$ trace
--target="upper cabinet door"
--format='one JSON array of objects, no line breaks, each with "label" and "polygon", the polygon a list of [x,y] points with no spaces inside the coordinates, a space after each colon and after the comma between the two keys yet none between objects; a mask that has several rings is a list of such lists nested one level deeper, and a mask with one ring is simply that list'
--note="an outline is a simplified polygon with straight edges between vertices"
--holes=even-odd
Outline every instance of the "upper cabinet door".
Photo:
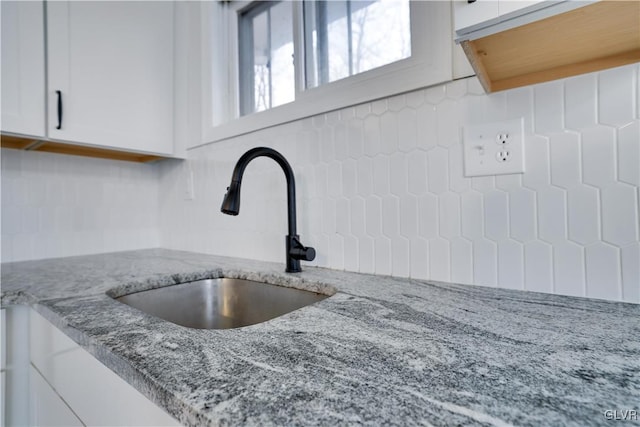
[{"label": "upper cabinet door", "polygon": [[51,139],[137,151],[173,155],[173,125],[174,69],[173,64],[174,2],[54,1],[47,3],[48,77],[48,135]]},{"label": "upper cabinet door", "polygon": [[467,27],[489,20],[498,16],[499,14],[499,4],[498,0],[477,0],[474,2],[468,2],[468,0],[453,0],[454,18],[454,29],[456,30]]},{"label": "upper cabinet door", "polygon": [[470,2],[469,0],[453,0],[455,29],[456,31],[465,28],[481,24],[496,18],[501,17],[509,18],[515,16],[521,11],[526,8],[533,10],[546,7],[566,0],[475,0]]},{"label": "upper cabinet door", "polygon": [[44,7],[43,2],[8,1],[1,1],[1,59],[2,69],[1,78],[2,92],[1,115],[2,131],[38,137],[45,137],[45,81],[44,20]]}]

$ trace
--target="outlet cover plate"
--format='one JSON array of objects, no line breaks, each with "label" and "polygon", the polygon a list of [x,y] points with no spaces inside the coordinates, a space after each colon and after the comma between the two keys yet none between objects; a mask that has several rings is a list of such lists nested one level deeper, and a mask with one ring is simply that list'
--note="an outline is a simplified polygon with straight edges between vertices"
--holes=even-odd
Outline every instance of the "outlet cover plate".
[{"label": "outlet cover plate", "polygon": [[518,118],[499,122],[465,125],[463,131],[464,173],[466,177],[524,173],[525,169],[524,152],[524,118]]}]

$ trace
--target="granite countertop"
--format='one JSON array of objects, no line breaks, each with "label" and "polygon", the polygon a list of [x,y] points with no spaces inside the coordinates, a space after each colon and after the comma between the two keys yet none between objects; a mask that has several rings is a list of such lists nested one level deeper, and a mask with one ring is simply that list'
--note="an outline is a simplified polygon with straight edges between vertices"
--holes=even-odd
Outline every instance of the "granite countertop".
[{"label": "granite countertop", "polygon": [[[159,249],[2,264],[2,305],[29,304],[94,356],[185,425],[445,425],[599,425],[609,423],[603,414],[607,410],[640,410],[640,305],[432,282],[374,276],[307,267],[302,274],[285,274],[283,265]],[[108,297],[106,292],[119,295],[138,290],[211,277],[231,277],[257,280],[336,294],[328,299],[261,324],[231,330],[198,330],[186,328],[147,315]]]}]

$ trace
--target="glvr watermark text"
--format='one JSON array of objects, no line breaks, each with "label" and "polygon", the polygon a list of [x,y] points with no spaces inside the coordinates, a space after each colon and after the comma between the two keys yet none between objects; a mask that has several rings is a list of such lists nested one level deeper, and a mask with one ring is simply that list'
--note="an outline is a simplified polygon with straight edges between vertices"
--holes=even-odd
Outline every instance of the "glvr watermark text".
[{"label": "glvr watermark text", "polygon": [[638,410],[633,410],[631,409],[627,410],[623,410],[617,409],[615,410],[608,410],[604,411],[604,415],[607,420],[630,421],[639,421]]}]

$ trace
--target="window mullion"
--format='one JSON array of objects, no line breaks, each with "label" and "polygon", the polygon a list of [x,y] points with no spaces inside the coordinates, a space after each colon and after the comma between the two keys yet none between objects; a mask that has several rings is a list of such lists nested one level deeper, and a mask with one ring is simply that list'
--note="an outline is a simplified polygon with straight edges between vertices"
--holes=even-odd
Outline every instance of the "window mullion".
[{"label": "window mullion", "polygon": [[272,108],[272,100],[273,96],[272,85],[272,28],[271,11],[270,7],[267,11],[267,29],[268,27],[267,35],[267,60],[268,82],[268,108]]},{"label": "window mullion", "polygon": [[[240,44],[239,55],[239,61],[241,65],[239,71],[240,86],[246,88],[255,88],[255,70],[254,55],[253,28],[249,20],[241,20],[238,26],[238,36]],[[241,114],[245,114],[254,110],[255,104],[255,95],[253,90],[244,90],[240,92],[240,110]]]},{"label": "window mullion", "polygon": [[316,12],[317,21],[316,22],[318,45],[318,62],[319,66],[318,75],[318,85],[329,83],[329,66],[328,43],[328,30],[327,7],[327,2],[323,0],[320,0],[316,2],[317,7]]},{"label": "window mullion", "polygon": [[351,4],[351,0],[346,0],[347,29],[348,43],[348,60],[349,76],[353,76],[353,42],[352,27]]},{"label": "window mullion", "polygon": [[294,54],[293,61],[294,65],[295,87],[295,98],[297,99],[302,92],[308,87],[309,71],[306,67],[307,54],[312,55],[312,45],[307,45],[305,34],[304,7],[303,2],[295,2],[292,4],[293,26],[293,34]]}]

